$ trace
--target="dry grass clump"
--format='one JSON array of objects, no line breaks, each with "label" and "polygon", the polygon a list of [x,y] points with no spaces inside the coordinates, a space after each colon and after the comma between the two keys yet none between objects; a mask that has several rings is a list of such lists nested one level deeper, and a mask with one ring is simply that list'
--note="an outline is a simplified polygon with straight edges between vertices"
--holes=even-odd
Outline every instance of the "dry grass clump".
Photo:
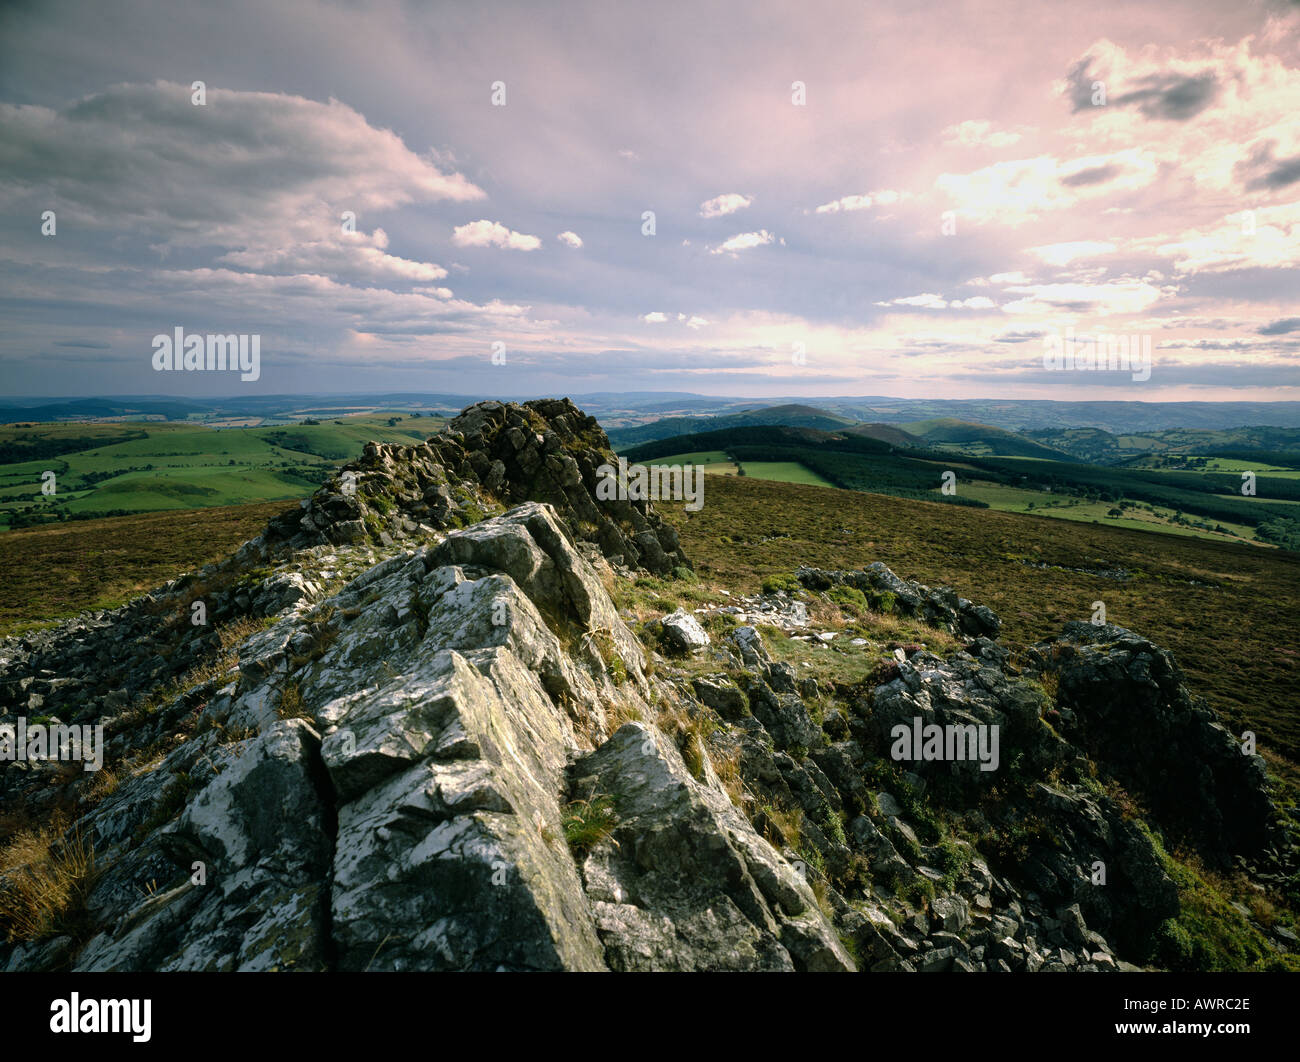
[{"label": "dry grass clump", "polygon": [[58,934],[78,935],[85,922],[85,901],[97,876],[92,842],[77,830],[67,834],[62,823],[57,821],[44,827],[22,831],[14,835],[0,851],[0,931],[9,942],[38,940]]}]

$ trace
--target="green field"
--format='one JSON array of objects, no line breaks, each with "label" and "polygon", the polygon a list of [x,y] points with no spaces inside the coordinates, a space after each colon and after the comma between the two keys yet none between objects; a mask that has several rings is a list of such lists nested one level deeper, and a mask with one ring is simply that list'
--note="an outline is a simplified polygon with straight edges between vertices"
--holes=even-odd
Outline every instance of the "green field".
[{"label": "green field", "polygon": [[656,458],[652,463],[660,465],[702,465],[706,474],[715,474],[734,475],[738,474],[738,466],[722,451],[695,451]]},{"label": "green field", "polygon": [[1189,526],[1175,522],[1175,511],[1169,508],[1141,503],[1121,503],[1123,516],[1110,515],[1117,505],[1109,501],[1097,501],[977,480],[960,483],[959,494],[987,504],[989,508],[1004,512],[1031,513],[1058,519],[1088,522],[1103,522],[1110,526],[1124,527],[1136,530],[1153,530],[1175,535],[1226,541],[1238,540],[1256,542],[1254,528],[1245,524],[1224,520],[1214,521],[1215,526],[1225,528],[1222,532]]},{"label": "green field", "polygon": [[[380,412],[328,421],[262,427],[219,429],[183,422],[66,423],[0,427],[0,493],[0,529],[72,518],[225,506],[302,497],[316,488],[339,463],[358,456],[366,440],[407,444],[425,439],[444,423],[443,419]],[[54,495],[41,493],[46,472],[54,472]]]},{"label": "green field", "polygon": [[745,461],[741,466],[746,477],[777,482],[805,484],[819,486],[833,486],[830,482],[802,464],[797,462]]},{"label": "green field", "polygon": [[680,465],[685,464],[702,465],[706,474],[743,475],[771,481],[799,483],[822,486],[834,486],[829,481],[799,462],[761,461],[745,460],[742,465],[731,459],[727,452],[719,450],[694,451],[655,457],[651,463],[659,465]]}]

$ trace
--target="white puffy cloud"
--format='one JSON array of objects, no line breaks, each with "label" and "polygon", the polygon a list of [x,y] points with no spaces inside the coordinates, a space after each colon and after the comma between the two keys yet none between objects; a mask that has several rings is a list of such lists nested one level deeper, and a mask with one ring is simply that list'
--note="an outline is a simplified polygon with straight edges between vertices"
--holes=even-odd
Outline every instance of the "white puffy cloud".
[{"label": "white puffy cloud", "polygon": [[1048,315],[1063,313],[1089,313],[1103,316],[1140,313],[1163,297],[1167,293],[1143,280],[1126,280],[1095,284],[1084,283],[1028,284],[1009,287],[1008,291],[1025,297],[1005,304],[1001,307],[1006,313]]},{"label": "white puffy cloud", "polygon": [[531,251],[541,247],[542,241],[538,237],[519,233],[509,229],[500,223],[484,219],[454,227],[452,239],[457,246],[466,247],[487,247],[494,246],[512,250]]},{"label": "white puffy cloud", "polygon": [[977,296],[961,300],[947,300],[942,296],[931,292],[918,295],[896,298],[892,300],[876,302],[880,307],[899,306],[931,310],[956,309],[967,309],[978,310],[996,308],[996,303],[984,296]]},{"label": "white puffy cloud", "polygon": [[572,248],[580,248],[584,245],[582,239],[575,233],[567,230],[558,234],[556,238],[561,242]]},{"label": "white puffy cloud", "polygon": [[752,204],[754,197],[737,193],[725,193],[703,202],[700,206],[700,216],[706,218],[714,218],[732,214]]},{"label": "white puffy cloud", "polygon": [[1189,229],[1173,240],[1157,242],[1154,249],[1158,254],[1172,259],[1174,269],[1180,273],[1219,273],[1248,268],[1289,269],[1300,267],[1300,201],[1229,215],[1213,227]]},{"label": "white puffy cloud", "polygon": [[739,251],[750,249],[772,243],[775,238],[773,234],[764,229],[759,231],[739,234],[730,238],[711,250],[710,253],[715,254],[729,253],[733,255]]},{"label": "white puffy cloud", "polygon": [[954,202],[959,213],[980,223],[993,221],[1014,227],[1035,220],[1045,213],[1067,209],[1081,202],[1144,188],[1155,180],[1158,166],[1144,149],[1130,148],[1120,151],[1062,161],[1048,155],[1000,162],[967,174],[942,174],[935,180],[935,187]]},{"label": "white puffy cloud", "polygon": [[906,193],[889,190],[881,190],[869,193],[848,195],[816,207],[812,213],[819,214],[833,214],[863,210],[878,205],[892,205],[907,197]]},{"label": "white puffy cloud", "polygon": [[885,306],[896,305],[928,309],[944,309],[947,305],[947,300],[938,294],[927,293],[918,295],[896,298],[892,300],[877,302],[877,306]]},{"label": "white puffy cloud", "polygon": [[666,322],[668,318],[665,313],[658,311],[643,314],[641,319],[647,323],[661,323]]},{"label": "white puffy cloud", "polygon": [[347,277],[381,283],[388,282],[432,283],[448,276],[447,270],[436,264],[405,259],[386,253],[388,239],[384,229],[377,229],[370,236],[360,231],[350,234],[332,233],[329,239],[297,244],[282,248],[259,248],[228,252],[218,257],[217,262],[261,273],[286,274],[320,273],[333,277]]}]

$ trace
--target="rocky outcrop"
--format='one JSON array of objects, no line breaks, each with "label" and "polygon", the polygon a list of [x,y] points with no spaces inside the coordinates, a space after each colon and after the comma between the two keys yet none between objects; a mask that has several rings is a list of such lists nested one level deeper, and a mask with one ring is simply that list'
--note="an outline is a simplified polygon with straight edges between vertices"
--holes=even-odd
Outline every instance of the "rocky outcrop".
[{"label": "rocky outcrop", "polygon": [[606,558],[659,573],[689,564],[671,527],[663,523],[647,500],[597,500],[598,468],[618,461],[597,421],[566,400],[534,400],[524,404],[485,402],[470,407],[424,443],[412,447],[368,443],[360,460],[343,466],[330,482],[302,504],[272,522],[266,539],[298,549],[313,545],[376,542],[386,546],[408,535],[465,526],[489,513],[530,500],[549,503],[577,538],[595,544]]},{"label": "rocky outcrop", "polygon": [[869,602],[886,603],[885,611],[898,611],[901,615],[917,618],[928,624],[959,635],[996,638],[1001,625],[997,616],[988,607],[974,604],[947,587],[932,589],[917,582],[900,578],[880,562],[874,562],[862,571],[832,571],[802,566],[795,573],[796,579],[809,590],[824,591],[837,586],[848,587],[862,592]]},{"label": "rocky outcrop", "polygon": [[1118,780],[1150,806],[1153,814],[1223,864],[1236,854],[1254,855],[1286,841],[1277,824],[1277,811],[1268,797],[1263,758],[1243,751],[1243,742],[1226,729],[1211,710],[1194,698],[1182,684],[1184,677],[1170,653],[1120,626],[1072,622],[1065,629],[1060,640],[1039,648],[1036,662],[1058,681],[1057,712],[1061,734],[1097,761],[1106,763]]}]

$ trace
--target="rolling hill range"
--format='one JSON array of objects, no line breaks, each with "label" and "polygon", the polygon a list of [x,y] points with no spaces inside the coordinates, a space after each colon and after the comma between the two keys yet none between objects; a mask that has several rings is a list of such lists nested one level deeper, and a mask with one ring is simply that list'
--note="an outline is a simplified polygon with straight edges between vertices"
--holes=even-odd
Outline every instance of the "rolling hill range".
[{"label": "rolling hill range", "polygon": [[[783,426],[749,426],[676,436],[630,448],[623,453],[632,462],[682,463],[695,454],[712,454],[709,470],[718,471],[722,462],[735,462],[735,474],[792,480],[788,466],[802,466],[824,483],[848,489],[1015,512],[1033,512],[1073,521],[1108,521],[1137,530],[1161,530],[1176,534],[1251,541],[1300,549],[1300,478],[1283,466],[1255,465],[1254,496],[1241,495],[1243,466],[1220,462],[1194,468],[1147,468],[1094,465],[999,429],[944,420],[910,424],[908,435],[929,447],[899,447],[849,431],[829,432]],[[764,475],[767,463],[782,463],[781,476]],[[949,473],[954,478],[946,492],[942,482]]]},{"label": "rolling hill range", "polygon": [[611,443],[617,450],[677,435],[694,434],[753,426],[785,426],[831,431],[858,425],[855,420],[808,406],[792,405],[766,407],[720,416],[686,416],[668,417],[635,427],[612,428],[609,432]]}]

